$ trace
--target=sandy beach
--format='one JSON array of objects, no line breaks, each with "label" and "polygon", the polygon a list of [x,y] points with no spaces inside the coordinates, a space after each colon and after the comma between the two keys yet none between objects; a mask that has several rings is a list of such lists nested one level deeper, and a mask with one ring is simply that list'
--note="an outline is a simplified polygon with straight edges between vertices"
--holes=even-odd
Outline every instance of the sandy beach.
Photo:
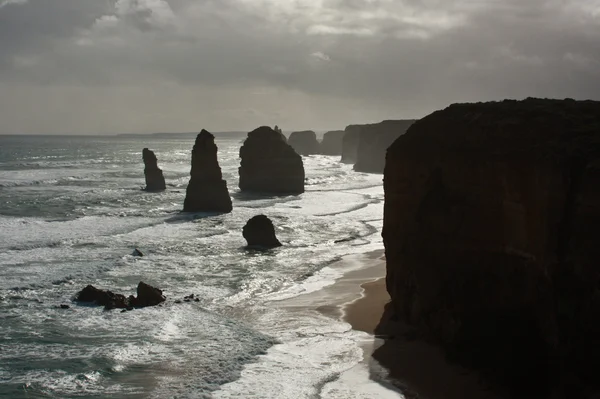
[{"label": "sandy beach", "polygon": [[[498,399],[503,397],[488,389],[476,373],[448,362],[441,349],[421,340],[415,339],[410,327],[398,322],[392,321],[385,309],[390,300],[385,287],[385,260],[379,256],[377,265],[366,267],[363,271],[363,280],[358,287],[360,295],[357,299],[347,302],[341,306],[342,318],[351,325],[353,329],[369,333],[372,337],[372,345],[365,345],[365,363],[369,368],[372,379],[387,384],[391,383],[400,390],[405,398],[454,399],[472,398],[477,399]],[[352,281],[359,283],[360,279],[349,279],[341,278],[340,283],[344,286]],[[382,367],[385,371],[382,377]]]}]

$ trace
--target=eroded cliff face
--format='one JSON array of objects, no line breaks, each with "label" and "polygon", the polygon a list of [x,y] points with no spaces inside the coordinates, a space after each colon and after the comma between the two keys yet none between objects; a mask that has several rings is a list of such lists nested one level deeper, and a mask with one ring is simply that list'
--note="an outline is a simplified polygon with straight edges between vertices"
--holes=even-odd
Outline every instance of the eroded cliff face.
[{"label": "eroded cliff face", "polygon": [[415,120],[388,120],[374,124],[361,125],[357,144],[356,159],[354,170],[362,172],[373,173],[383,173],[385,165],[385,160],[387,148],[415,122]]},{"label": "eroded cliff face", "polygon": [[197,136],[192,152],[191,178],[186,191],[186,197],[184,203],[184,212],[215,212],[228,213],[232,211],[232,202],[228,190],[226,181],[222,177],[221,169],[218,162],[217,155],[218,149],[214,141],[214,135],[203,129]]},{"label": "eroded cliff face", "polygon": [[342,143],[342,155],[341,162],[346,163],[352,164],[356,162],[357,158],[358,143],[359,139],[360,131],[362,125],[350,125],[345,128],[345,132]]},{"label": "eroded cliff face", "polygon": [[242,191],[280,195],[304,193],[304,185],[305,175],[302,157],[282,138],[281,134],[266,126],[262,126],[247,134],[248,136],[240,150],[241,165],[239,169],[239,186]]},{"label": "eroded cliff face", "polygon": [[342,155],[343,143],[343,139],[346,131],[339,130],[337,131],[329,131],[324,134],[322,142],[320,144],[320,153],[324,155]]},{"label": "eroded cliff face", "polygon": [[296,132],[292,132],[288,140],[287,139],[288,144],[292,146],[297,153],[301,155],[313,155],[319,153],[319,143],[317,139],[315,131],[298,131]]},{"label": "eroded cliff face", "polygon": [[383,235],[387,260],[387,286],[396,314],[472,365],[506,370],[512,382],[521,378],[554,383],[556,375],[567,371],[582,381],[592,381],[600,363],[600,102],[589,102],[529,99],[517,101],[453,105],[419,120],[388,149],[384,177],[385,199]]}]

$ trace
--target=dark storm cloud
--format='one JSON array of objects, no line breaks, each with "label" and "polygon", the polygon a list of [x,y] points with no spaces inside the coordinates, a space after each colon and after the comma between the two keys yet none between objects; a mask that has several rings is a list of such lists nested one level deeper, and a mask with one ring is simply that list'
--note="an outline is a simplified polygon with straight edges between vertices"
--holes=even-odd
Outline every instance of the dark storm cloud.
[{"label": "dark storm cloud", "polygon": [[[159,105],[147,93],[154,87],[170,85],[173,95],[170,104],[178,110],[160,108],[181,120],[188,97],[220,97],[236,124],[253,123],[259,116],[280,118],[297,126],[339,127],[346,123],[339,115],[349,114],[368,119],[420,116],[452,102],[535,96],[598,98],[600,90],[600,1],[514,0],[462,0],[451,2],[432,0],[124,0],[30,0],[22,4],[8,4],[0,8],[0,80],[26,101],[24,93],[44,92],[60,93],[61,86],[77,92],[76,97],[110,95],[110,87],[136,99],[139,109],[156,109]],[[210,100],[204,105],[205,118],[218,124],[228,119]],[[115,109],[116,122],[123,117],[122,130],[138,128]],[[316,120],[306,122],[306,112]],[[278,100],[263,93],[277,93]]]}]

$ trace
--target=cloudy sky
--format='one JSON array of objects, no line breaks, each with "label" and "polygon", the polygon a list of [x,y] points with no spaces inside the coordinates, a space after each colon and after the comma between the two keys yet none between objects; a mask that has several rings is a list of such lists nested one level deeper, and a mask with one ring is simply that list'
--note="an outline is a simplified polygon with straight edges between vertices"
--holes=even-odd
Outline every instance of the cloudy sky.
[{"label": "cloudy sky", "polygon": [[262,124],[280,125],[285,129],[337,129],[351,123],[375,122],[383,119],[420,117],[454,102],[476,101],[533,96],[600,100],[600,0],[90,0],[0,0],[0,133],[100,133],[219,130],[248,130]]}]

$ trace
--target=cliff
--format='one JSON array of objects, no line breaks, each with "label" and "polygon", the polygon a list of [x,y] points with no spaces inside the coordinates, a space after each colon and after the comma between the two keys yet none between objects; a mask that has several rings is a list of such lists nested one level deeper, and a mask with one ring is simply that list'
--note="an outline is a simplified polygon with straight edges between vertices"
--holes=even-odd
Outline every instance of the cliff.
[{"label": "cliff", "polygon": [[299,194],[304,192],[304,183],[305,175],[302,157],[296,153],[292,147],[286,143],[281,134],[266,126],[262,126],[247,134],[248,136],[240,150],[241,165],[239,169],[239,186],[241,190],[267,194]]},{"label": "cliff", "polygon": [[297,153],[301,155],[311,155],[319,153],[319,143],[316,136],[316,133],[313,131],[307,130],[309,131],[302,131],[292,132],[288,140],[287,139],[288,144],[292,146]]},{"label": "cliff", "polygon": [[350,125],[345,128],[345,133],[343,137],[342,144],[342,155],[341,162],[346,163],[355,163],[357,159],[357,154],[360,131],[362,125]]},{"label": "cliff", "polygon": [[228,190],[226,181],[222,179],[222,174],[217,157],[217,153],[218,149],[214,141],[214,135],[203,129],[197,136],[192,152],[191,178],[186,191],[186,196],[184,204],[184,212],[220,212],[227,213],[232,211],[232,202]]},{"label": "cliff", "polygon": [[585,101],[526,99],[528,100],[453,105],[417,121],[388,149],[384,177],[385,199],[383,235],[387,261],[387,287],[396,315],[419,329],[424,336],[441,344],[461,362],[487,370],[527,397],[527,387],[518,388],[519,384],[529,385],[533,397],[541,397],[545,388],[570,390],[564,397],[581,397],[571,389],[597,381],[593,371],[600,369],[600,142],[600,102]]},{"label": "cliff", "polygon": [[166,189],[165,181],[162,170],[158,167],[157,162],[157,158],[154,152],[148,149],[149,148],[144,148],[142,153],[144,165],[145,165],[144,172],[146,184],[145,190],[150,191],[161,191]]},{"label": "cliff", "polygon": [[387,120],[379,123],[363,125],[360,128],[354,170],[361,172],[374,173],[383,173],[385,165],[385,160],[387,148],[415,122],[415,120]]},{"label": "cliff", "polygon": [[339,131],[329,131],[324,134],[322,142],[320,144],[320,153],[324,155],[342,155],[343,143],[343,139],[346,131],[337,130]]}]

